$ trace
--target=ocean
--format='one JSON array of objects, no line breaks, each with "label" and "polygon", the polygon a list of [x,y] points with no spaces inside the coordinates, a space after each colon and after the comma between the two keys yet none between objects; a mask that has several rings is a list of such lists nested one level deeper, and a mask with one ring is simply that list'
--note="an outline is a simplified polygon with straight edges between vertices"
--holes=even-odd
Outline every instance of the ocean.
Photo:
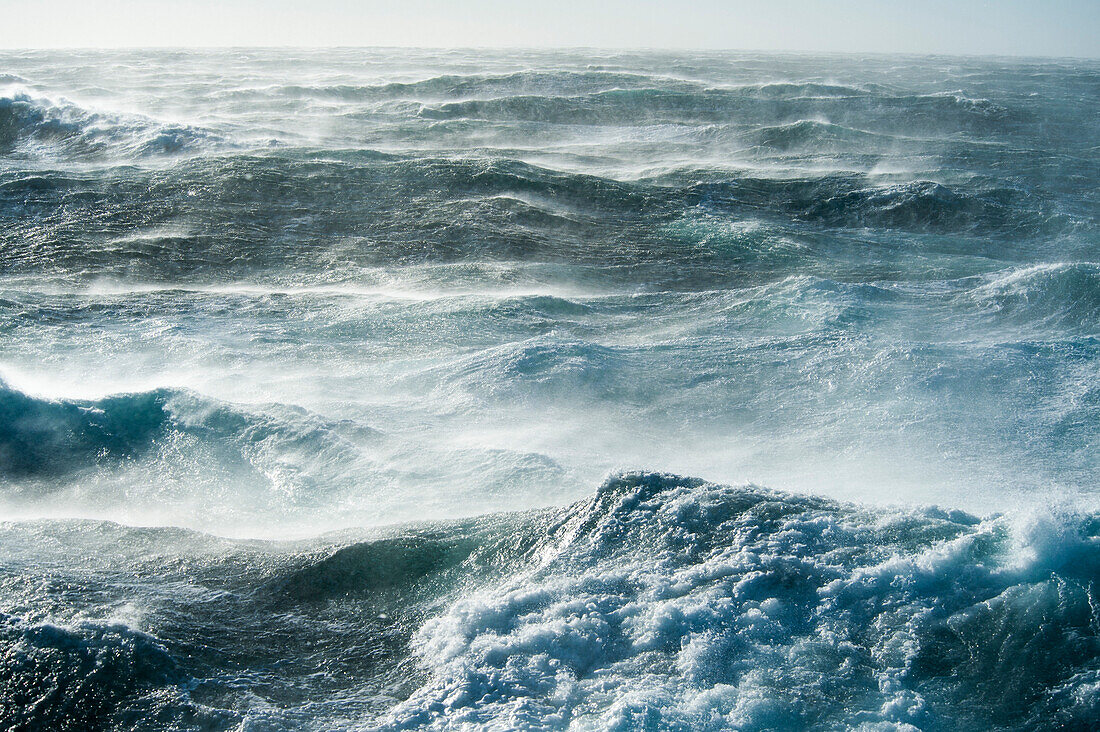
[{"label": "ocean", "polygon": [[1093,60],[570,50],[242,49],[236,50],[0,51],[0,728],[7,730],[982,730],[1097,729],[1100,712],[1100,62]]}]

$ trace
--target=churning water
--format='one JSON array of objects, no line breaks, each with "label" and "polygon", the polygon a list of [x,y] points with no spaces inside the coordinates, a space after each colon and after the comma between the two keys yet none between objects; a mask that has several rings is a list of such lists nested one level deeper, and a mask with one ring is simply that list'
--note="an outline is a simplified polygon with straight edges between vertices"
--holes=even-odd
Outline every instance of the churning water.
[{"label": "churning water", "polygon": [[5,52],[0,55],[0,714],[3,729],[301,730],[458,728],[635,729],[1091,729],[1100,716],[1100,65],[1096,62],[729,54],[361,50]]}]

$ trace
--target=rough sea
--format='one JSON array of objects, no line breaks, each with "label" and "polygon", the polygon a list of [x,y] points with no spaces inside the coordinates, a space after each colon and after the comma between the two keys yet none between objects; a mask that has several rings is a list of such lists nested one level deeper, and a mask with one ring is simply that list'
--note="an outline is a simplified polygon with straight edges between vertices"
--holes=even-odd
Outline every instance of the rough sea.
[{"label": "rough sea", "polygon": [[350,50],[0,52],[0,730],[91,730],[1096,730],[1100,716],[1100,61],[721,53]]}]

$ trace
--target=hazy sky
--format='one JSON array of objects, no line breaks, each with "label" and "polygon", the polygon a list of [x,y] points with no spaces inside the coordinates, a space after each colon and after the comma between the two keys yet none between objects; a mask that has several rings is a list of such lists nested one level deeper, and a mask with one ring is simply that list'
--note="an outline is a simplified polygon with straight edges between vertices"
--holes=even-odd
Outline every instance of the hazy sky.
[{"label": "hazy sky", "polygon": [[0,0],[0,46],[20,48],[72,46],[377,45],[424,46],[571,46],[707,48],[1071,56],[1100,56],[1100,0],[692,0],[688,2],[639,0],[247,0]]}]

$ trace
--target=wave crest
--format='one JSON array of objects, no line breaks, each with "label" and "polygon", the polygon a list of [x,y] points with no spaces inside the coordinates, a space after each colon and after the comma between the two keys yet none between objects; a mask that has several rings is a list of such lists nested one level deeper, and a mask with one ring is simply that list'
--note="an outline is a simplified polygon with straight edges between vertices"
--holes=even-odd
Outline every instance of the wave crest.
[{"label": "wave crest", "polygon": [[32,155],[41,153],[80,158],[96,158],[120,155],[141,157],[178,154],[200,149],[222,140],[212,132],[186,126],[160,122],[139,116],[126,117],[91,111],[65,100],[55,101],[33,96],[25,91],[11,91],[0,96],[0,152]]},{"label": "wave crest", "polygon": [[[633,473],[612,478],[591,498],[563,512],[544,545],[512,579],[458,602],[420,631],[416,649],[432,680],[390,714],[389,728],[474,726],[499,722],[617,727],[795,729],[864,723],[943,728],[992,720],[1039,719],[1052,710],[1079,724],[1090,703],[1060,706],[1054,690],[1088,676],[1100,645],[1095,588],[1078,573],[1061,570],[1034,553],[1022,561],[1016,531],[1003,519],[982,520],[960,513],[935,510],[877,513],[827,500],[659,474]],[[1075,518],[1058,546],[1076,552],[1076,567],[1100,567],[1100,545]]]},{"label": "wave crest", "polygon": [[[181,389],[165,388],[88,400],[49,399],[30,396],[0,383],[0,475],[12,479],[31,494],[68,490],[74,477],[85,476],[107,478],[133,468],[148,491],[153,491],[161,502],[169,499],[170,487],[181,479],[191,501],[208,486],[222,484],[265,486],[283,501],[320,500],[326,486],[337,481],[332,471],[342,471],[361,457],[354,444],[373,440],[377,432],[357,424],[325,422],[303,409],[274,404],[252,411]],[[103,485],[104,494],[94,498],[111,504],[110,487]]]},{"label": "wave crest", "polygon": [[969,294],[979,305],[990,312],[1015,322],[1028,322],[1063,328],[1075,328],[1094,333],[1100,318],[1100,265],[1085,262],[1032,265],[995,274]]}]

